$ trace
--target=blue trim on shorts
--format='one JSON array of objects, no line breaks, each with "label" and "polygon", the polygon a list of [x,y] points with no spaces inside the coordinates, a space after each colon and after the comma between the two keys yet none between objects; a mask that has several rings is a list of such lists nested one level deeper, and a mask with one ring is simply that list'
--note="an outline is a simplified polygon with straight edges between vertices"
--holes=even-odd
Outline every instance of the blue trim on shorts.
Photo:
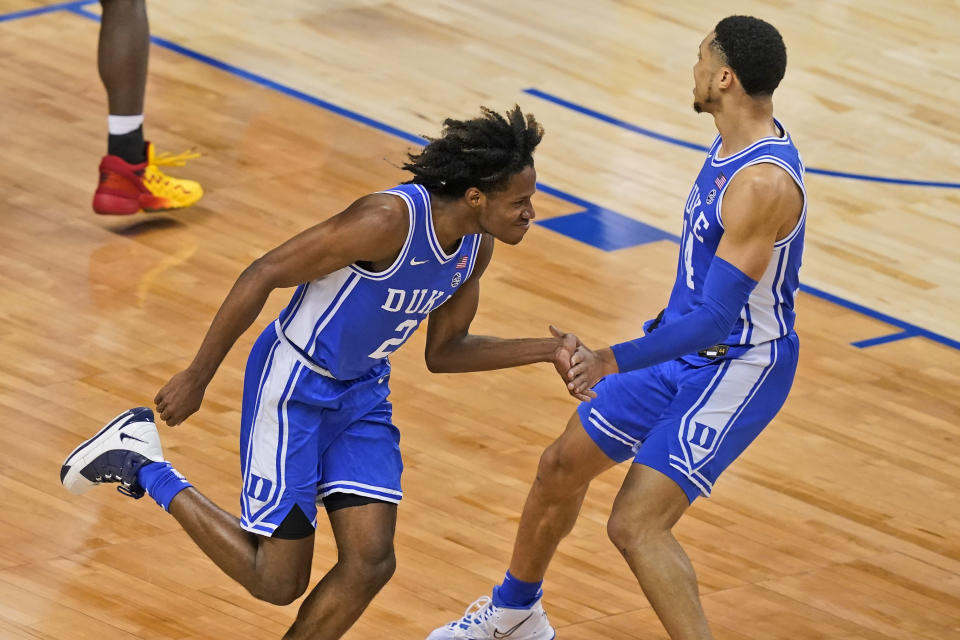
[{"label": "blue trim on shorts", "polygon": [[[599,431],[597,427],[591,423],[590,413],[594,410],[590,402],[583,402],[577,407],[577,412],[585,432],[604,454],[614,462],[621,463],[633,457],[640,457],[635,447],[626,450],[627,445]],[[672,479],[684,492],[690,504],[703,493],[701,489],[695,485],[683,471],[671,465],[668,460],[651,460],[642,462],[633,462],[656,470]],[[660,431],[659,437],[671,437],[672,432]],[[658,434],[650,434],[648,440],[655,439]],[[643,450],[642,444],[639,449]]]},{"label": "blue trim on shorts", "polygon": [[603,453],[614,462],[621,463],[630,458],[633,454],[632,448],[625,454],[621,455],[623,452],[622,447],[628,446],[618,441],[603,433],[598,433],[598,429],[592,425],[590,415],[591,411],[593,410],[590,402],[583,402],[578,406],[577,411],[581,425],[587,434]]},{"label": "blue trim on shorts", "polygon": [[402,492],[398,492],[399,495],[390,491],[367,488],[362,488],[347,484],[335,482],[322,491],[321,498],[324,498],[332,494],[339,493],[351,494],[369,497],[393,503],[399,503],[402,498]]}]

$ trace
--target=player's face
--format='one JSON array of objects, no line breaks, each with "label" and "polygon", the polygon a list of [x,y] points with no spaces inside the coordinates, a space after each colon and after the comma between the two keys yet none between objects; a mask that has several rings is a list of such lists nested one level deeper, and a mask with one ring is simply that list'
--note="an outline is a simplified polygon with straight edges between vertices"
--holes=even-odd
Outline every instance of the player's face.
[{"label": "player's face", "polygon": [[484,231],[493,235],[496,239],[509,244],[516,244],[521,241],[536,215],[531,199],[536,190],[536,172],[533,166],[529,166],[512,176],[505,190],[486,194],[486,204],[480,216],[480,224]]},{"label": "player's face", "polygon": [[693,108],[697,113],[710,112],[715,103],[716,91],[713,86],[714,75],[718,67],[717,53],[710,45],[716,34],[711,33],[700,43],[697,61],[693,68],[694,82],[693,94],[694,94]]}]

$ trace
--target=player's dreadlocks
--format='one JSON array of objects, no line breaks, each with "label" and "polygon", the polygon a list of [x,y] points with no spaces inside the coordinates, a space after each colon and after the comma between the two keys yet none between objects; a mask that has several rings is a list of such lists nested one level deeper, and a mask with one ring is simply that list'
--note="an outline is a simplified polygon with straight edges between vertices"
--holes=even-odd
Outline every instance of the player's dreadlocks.
[{"label": "player's dreadlocks", "polygon": [[505,189],[511,177],[533,163],[533,152],[543,136],[543,129],[531,113],[524,116],[519,106],[515,106],[504,116],[482,106],[482,117],[464,121],[451,119],[445,120],[441,138],[429,138],[429,144],[418,154],[408,153],[410,161],[402,166],[414,175],[410,183],[421,184],[431,192],[446,197],[462,196],[468,188],[475,187],[488,193]]}]

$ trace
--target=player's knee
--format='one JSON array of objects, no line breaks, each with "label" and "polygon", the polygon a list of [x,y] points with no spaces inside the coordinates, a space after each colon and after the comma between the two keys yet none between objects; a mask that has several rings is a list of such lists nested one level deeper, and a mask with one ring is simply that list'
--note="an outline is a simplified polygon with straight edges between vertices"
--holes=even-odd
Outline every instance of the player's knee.
[{"label": "player's knee", "polygon": [[669,535],[670,528],[660,523],[658,518],[653,517],[647,518],[638,517],[634,514],[627,514],[614,510],[607,522],[607,533],[610,540],[623,555],[641,550],[651,541],[656,539],[663,535]]},{"label": "player's knee", "polygon": [[396,569],[396,560],[395,555],[391,554],[376,561],[354,562],[344,566],[351,574],[353,583],[361,586],[362,590],[370,597],[376,594],[392,577]]},{"label": "player's knee", "polygon": [[260,586],[250,590],[251,594],[256,598],[274,605],[283,606],[289,605],[302,595],[306,589],[306,584],[301,585],[297,584],[288,583],[268,586]]},{"label": "player's knee", "polygon": [[625,555],[632,549],[636,547],[642,538],[642,531],[632,519],[619,516],[615,513],[610,516],[607,522],[607,534],[609,539],[620,552]]},{"label": "player's knee", "polygon": [[577,461],[575,456],[559,443],[554,443],[545,450],[541,457],[538,468],[536,481],[546,490],[550,493],[567,495],[581,490],[584,486],[577,468]]},{"label": "player's knee", "polygon": [[340,562],[342,568],[350,574],[351,582],[364,586],[373,595],[389,581],[395,572],[397,564],[392,541],[388,542],[368,544],[348,555],[342,555]]},{"label": "player's knee", "polygon": [[256,599],[280,606],[284,606],[293,602],[306,591],[309,581],[309,573],[302,572],[296,575],[285,576],[283,580],[261,580],[247,588]]}]

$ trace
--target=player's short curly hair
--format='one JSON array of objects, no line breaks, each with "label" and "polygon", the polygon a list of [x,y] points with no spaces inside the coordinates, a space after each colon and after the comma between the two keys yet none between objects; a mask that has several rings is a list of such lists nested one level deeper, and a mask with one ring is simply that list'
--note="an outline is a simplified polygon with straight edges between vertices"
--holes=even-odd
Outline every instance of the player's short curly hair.
[{"label": "player's short curly hair", "polygon": [[532,114],[524,115],[518,105],[504,115],[483,107],[481,117],[468,120],[446,119],[440,138],[430,138],[429,143],[421,152],[408,154],[410,160],[402,166],[414,176],[410,183],[421,184],[431,192],[446,197],[462,196],[468,188],[474,187],[486,192],[501,191],[506,188],[511,177],[533,163],[533,153],[543,136],[543,129]]},{"label": "player's short curly hair", "polygon": [[724,56],[726,62],[733,70],[747,94],[751,96],[770,96],[777,87],[785,74],[787,58],[786,49],[780,33],[770,24],[755,17],[736,15],[722,19],[715,27],[715,38],[711,45]]}]

